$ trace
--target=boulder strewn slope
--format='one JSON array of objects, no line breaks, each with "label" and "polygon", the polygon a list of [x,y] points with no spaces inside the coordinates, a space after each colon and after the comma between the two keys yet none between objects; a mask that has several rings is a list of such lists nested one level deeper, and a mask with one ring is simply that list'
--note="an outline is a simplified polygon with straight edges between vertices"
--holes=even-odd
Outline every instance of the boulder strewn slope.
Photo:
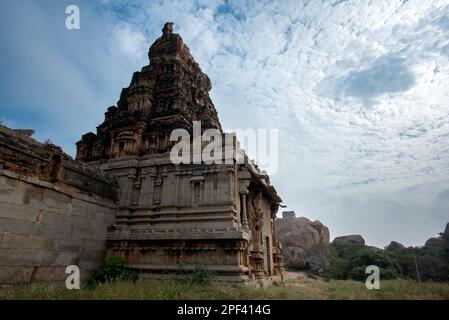
[{"label": "boulder strewn slope", "polygon": [[385,250],[390,251],[398,251],[406,248],[405,247],[403,244],[402,244],[396,241],[391,241],[389,245],[385,247]]},{"label": "boulder strewn slope", "polygon": [[283,248],[282,252],[285,266],[297,269],[308,269],[319,272],[324,271],[330,260],[331,254],[329,242],[330,238],[329,229],[318,220],[312,221],[305,217],[296,217],[293,211],[283,212],[283,218],[275,220],[275,226],[278,239],[281,243]]},{"label": "boulder strewn slope", "polygon": [[333,242],[342,242],[346,243],[351,244],[365,245],[365,241],[363,237],[360,235],[344,235],[346,236],[341,236],[334,238]]}]

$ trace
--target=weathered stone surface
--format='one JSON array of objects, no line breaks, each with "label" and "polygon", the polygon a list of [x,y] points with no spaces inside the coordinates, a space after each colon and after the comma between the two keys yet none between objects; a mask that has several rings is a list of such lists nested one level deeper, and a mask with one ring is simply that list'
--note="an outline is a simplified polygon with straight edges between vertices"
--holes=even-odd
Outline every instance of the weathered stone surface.
[{"label": "weathered stone surface", "polygon": [[45,206],[47,211],[53,211],[61,214],[71,216],[71,210],[72,206],[71,201],[71,197],[62,193],[51,190],[46,190],[43,197],[42,201]]},{"label": "weathered stone surface", "polygon": [[445,242],[443,238],[441,237],[437,237],[433,238],[429,238],[425,243],[424,247],[425,247],[429,249],[434,249],[438,250],[443,246]]},{"label": "weathered stone surface", "polygon": [[16,234],[30,234],[34,226],[34,222],[13,219],[11,218],[0,218],[0,233],[5,232],[10,232]]},{"label": "weathered stone surface", "polygon": [[361,245],[365,245],[365,241],[361,235],[344,235],[346,236],[341,236],[334,238],[333,242],[341,242],[349,244]]},{"label": "weathered stone surface", "polygon": [[279,238],[283,246],[289,247],[290,246],[297,246],[302,248],[305,250],[311,249],[312,247],[320,242],[320,238],[319,235],[315,229],[308,226],[303,227],[305,228],[298,228],[295,230],[288,231],[284,233],[282,228],[279,228],[280,232]]},{"label": "weathered stone surface", "polygon": [[35,132],[35,130],[29,129],[12,129],[16,132],[21,135],[29,136],[31,137]]},{"label": "weathered stone surface", "polygon": [[37,267],[33,274],[33,278],[32,280],[37,282],[42,281],[52,281],[61,283],[65,283],[64,282],[68,275],[65,272],[66,266],[40,266],[42,267]]},{"label": "weathered stone surface", "polygon": [[85,270],[87,272],[81,272],[81,277],[82,279],[86,279],[92,271],[96,270],[101,264],[101,262],[99,261],[94,261],[96,262],[84,260],[80,260],[79,262],[79,266],[81,270]]},{"label": "weathered stone surface", "polygon": [[282,254],[284,258],[284,264],[289,267],[301,269],[305,268],[309,268],[316,271],[323,271],[329,262],[331,255],[329,244],[330,233],[327,227],[317,220],[313,222],[305,217],[296,217],[293,210],[288,212],[283,212],[283,218],[275,220],[275,226],[278,238],[283,247]]},{"label": "weathered stone surface", "polygon": [[[80,241],[90,239],[94,238],[95,232],[89,228],[77,227],[72,227],[71,230],[72,231],[68,233],[68,237],[67,239]],[[106,233],[105,231],[104,235],[105,237],[105,233]]]},{"label": "weathered stone surface", "polygon": [[63,214],[61,214],[57,212],[43,211],[41,217],[38,219],[37,224],[50,225],[68,225],[66,226],[74,225],[77,218],[75,218],[69,215]]},{"label": "weathered stone surface", "polygon": [[400,243],[395,241],[391,241],[390,243],[385,249],[389,251],[398,251],[404,249],[405,249],[405,247],[404,245]]},{"label": "weathered stone surface", "polygon": [[10,284],[25,283],[30,282],[34,267],[12,266],[4,266],[0,267],[0,285]]},{"label": "weathered stone surface", "polygon": [[31,235],[22,235],[5,232],[0,243],[0,248],[7,249],[30,249],[49,250],[51,242],[48,238]]},{"label": "weathered stone surface", "polygon": [[295,218],[296,216],[295,212],[293,211],[285,211],[283,212],[282,213],[282,217],[283,219],[290,218]]},{"label": "weathered stone surface", "polygon": [[87,240],[82,240],[81,243],[81,247],[85,249],[102,250],[104,251],[105,247],[105,243],[104,240],[101,240],[89,239]]},{"label": "weathered stone surface", "polygon": [[22,205],[7,203],[0,203],[0,218],[5,218],[14,219],[19,221],[23,220],[29,222],[36,222],[40,214],[40,210],[26,206]]},{"label": "weathered stone surface", "polygon": [[[65,269],[67,265],[80,263],[81,257],[92,265],[100,265],[104,257],[107,227],[115,217],[117,184],[114,177],[108,175],[96,168],[80,162],[73,161],[55,146],[44,145],[19,132],[0,126],[0,284],[9,284],[40,281],[61,281],[66,278]],[[84,269],[80,266],[84,278],[88,277],[92,269]]]},{"label": "weathered stone surface", "polygon": [[92,262],[98,261],[98,257],[100,256],[100,257],[104,256],[105,253],[104,248],[98,249],[86,249],[84,248],[80,256],[80,259],[87,261],[94,261]]},{"label": "weathered stone surface", "polygon": [[33,234],[42,237],[46,237],[53,240],[57,239],[64,240],[68,240],[70,239],[72,227],[70,225],[66,224],[56,225],[58,224],[35,224],[34,228],[33,229]]},{"label": "weathered stone surface", "polygon": [[320,221],[316,220],[317,221],[312,222],[311,226],[317,231],[323,243],[329,243],[330,241],[330,235],[328,227],[324,226]]},{"label": "weathered stone surface", "polygon": [[30,185],[24,182],[20,182],[23,187],[24,191],[23,196],[23,205],[33,208],[41,210],[46,210],[48,209],[44,202],[43,203],[44,196],[46,192],[46,188],[40,187],[38,187],[34,185]]},{"label": "weathered stone surface", "polygon": [[20,205],[23,203],[24,193],[24,188],[19,181],[15,180],[2,176],[0,176],[0,203],[5,203],[16,204]]},{"label": "weathered stone surface", "polygon": [[[115,200],[117,196],[117,186],[115,178],[102,172],[98,167],[90,166],[79,161],[75,161],[61,151],[60,147],[50,144],[43,144],[24,134],[0,125],[0,169],[15,173],[27,177],[30,182],[34,177],[36,182],[40,181],[42,185],[44,182],[57,183],[72,187],[83,193],[94,194],[107,199]],[[58,200],[62,200],[59,205],[66,203],[57,195],[48,195],[50,208],[54,205],[58,205]],[[14,187],[13,194],[23,194],[23,190],[19,187]],[[6,186],[0,180],[0,190]],[[50,194],[56,191],[45,188]],[[8,192],[7,184],[4,192]],[[8,182],[14,184],[18,182]],[[0,192],[0,197],[4,194]],[[56,202],[51,202],[52,198]],[[7,200],[6,202],[15,202]]]},{"label": "weathered stone surface", "polygon": [[285,248],[282,250],[282,254],[284,259],[284,265],[293,268],[300,269],[304,269],[306,266],[306,261],[307,255],[304,249],[301,248],[296,246],[292,246]]},{"label": "weathered stone surface", "polygon": [[316,245],[323,243],[329,243],[329,233],[328,228],[323,225],[318,221],[313,222],[304,217],[293,218],[289,217],[290,218],[276,219],[276,229],[278,233],[278,238],[284,247],[294,246],[299,247],[307,251]]},{"label": "weathered stone surface", "polygon": [[[65,240],[53,239],[51,245],[51,250],[59,252],[65,252],[63,251],[72,252],[79,252],[80,248],[85,247],[87,247],[87,244],[85,244],[80,240]],[[104,241],[102,241],[102,242],[104,246]]]},{"label": "weathered stone surface", "polygon": [[15,248],[13,249],[0,249],[0,267],[7,266],[36,266],[51,265],[57,256],[57,252],[53,251],[34,249],[19,249]]},{"label": "weathered stone surface", "polygon": [[[61,266],[66,267],[69,265],[77,265],[80,258],[79,255],[78,251],[72,252],[62,251],[64,252],[59,252],[55,260],[52,264],[52,266]],[[104,252],[104,251],[91,259],[96,260],[98,260],[98,257],[101,257]]]},{"label": "weathered stone surface", "polygon": [[447,240],[449,240],[449,223],[447,223],[445,227],[445,229],[438,237],[430,238],[426,241],[424,246],[425,248],[437,251],[441,250],[445,245]]}]

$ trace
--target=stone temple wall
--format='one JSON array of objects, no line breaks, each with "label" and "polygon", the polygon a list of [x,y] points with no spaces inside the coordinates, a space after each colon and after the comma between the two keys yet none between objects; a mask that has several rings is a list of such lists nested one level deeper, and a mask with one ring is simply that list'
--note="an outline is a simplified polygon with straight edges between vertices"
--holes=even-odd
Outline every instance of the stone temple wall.
[{"label": "stone temple wall", "polygon": [[269,188],[268,179],[252,163],[237,164],[233,154],[228,154],[229,158],[222,159],[223,164],[183,164],[175,165],[171,162],[169,152],[157,155],[131,156],[90,163],[115,176],[120,186],[120,196],[115,222],[109,229],[107,239],[107,256],[119,256],[128,260],[128,266],[140,272],[142,276],[156,278],[179,278],[194,272],[198,266],[204,265],[215,274],[215,280],[240,283],[247,282],[270,282],[280,279],[281,265],[276,259],[278,249],[274,236],[273,223],[279,199],[273,190]]},{"label": "stone temple wall", "polygon": [[61,285],[68,275],[64,273],[67,266],[73,264],[80,267],[81,278],[85,279],[102,263],[105,252],[105,240],[108,227],[115,219],[116,182],[113,178],[90,166],[73,160],[52,144],[41,144],[28,136],[30,132],[17,131],[0,126],[0,285],[46,281],[60,281]]}]

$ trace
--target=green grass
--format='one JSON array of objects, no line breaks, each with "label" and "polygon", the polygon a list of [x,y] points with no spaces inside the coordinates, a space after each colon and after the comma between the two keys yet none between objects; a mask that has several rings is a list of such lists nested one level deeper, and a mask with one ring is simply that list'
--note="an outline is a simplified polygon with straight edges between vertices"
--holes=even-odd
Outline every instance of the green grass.
[{"label": "green grass", "polygon": [[449,300],[449,284],[437,283],[423,283],[419,285],[409,280],[388,280],[382,281],[380,290],[367,290],[363,282],[351,281],[336,281],[324,282],[312,281],[305,283],[298,283],[293,280],[289,280],[282,284],[274,285],[264,288],[260,288],[253,286],[234,286],[215,283],[201,285],[186,281],[162,280],[140,280],[135,283],[128,281],[106,283],[98,286],[94,289],[69,290],[51,288],[45,285],[36,286],[32,289],[24,286],[0,290],[0,299],[47,299],[51,300],[60,299],[102,299],[133,299],[137,300],[198,299],[202,300],[227,299],[236,300],[245,299],[256,300],[271,299],[392,299],[396,300],[403,299],[442,299]]},{"label": "green grass", "polygon": [[380,282],[380,290],[367,290],[363,282],[348,280],[337,280],[329,282],[329,299],[346,300],[362,299],[363,300],[445,300],[449,300],[449,283],[442,283],[426,282],[418,285],[415,281],[398,279],[396,280],[385,280]]}]

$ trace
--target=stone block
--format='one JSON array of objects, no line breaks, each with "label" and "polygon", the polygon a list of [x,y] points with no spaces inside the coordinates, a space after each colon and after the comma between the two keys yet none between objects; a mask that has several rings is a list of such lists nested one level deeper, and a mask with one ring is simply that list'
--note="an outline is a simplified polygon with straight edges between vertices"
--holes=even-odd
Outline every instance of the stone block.
[{"label": "stone block", "polygon": [[23,235],[5,232],[0,243],[0,248],[7,249],[33,249],[48,250],[50,247],[51,241],[45,237],[41,237],[32,235]]},{"label": "stone block", "polygon": [[0,218],[6,218],[36,222],[38,216],[40,212],[38,209],[29,207],[23,205],[15,204],[0,202]]},{"label": "stone block", "polygon": [[53,263],[57,255],[57,252],[45,250],[31,249],[6,249],[0,248],[0,266],[38,266],[49,265]]},{"label": "stone block", "polygon": [[0,176],[0,202],[16,204],[23,204],[23,197],[25,189],[25,184],[21,181],[4,176]]},{"label": "stone block", "polygon": [[73,208],[77,208],[80,212],[84,212],[86,214],[89,212],[95,212],[98,206],[98,205],[82,200],[75,198],[73,198],[72,201],[72,206]]},{"label": "stone block", "polygon": [[59,252],[55,260],[52,264],[52,266],[62,266],[66,267],[69,265],[77,265],[79,260],[78,253],[78,251],[74,252]]},{"label": "stone block", "polygon": [[80,258],[82,260],[88,261],[101,263],[103,260],[105,254],[105,250],[93,249],[83,249],[81,253]]},{"label": "stone block", "polygon": [[91,239],[92,235],[92,230],[89,228],[72,227],[71,230],[70,239],[73,240],[80,240]]},{"label": "stone block", "polygon": [[45,205],[47,210],[51,211],[55,211],[61,214],[71,215],[72,203],[72,198],[64,194],[50,189],[46,189],[42,201]]},{"label": "stone block", "polygon": [[23,199],[23,204],[30,207],[43,210],[44,208],[45,210],[45,205],[42,200],[43,200],[43,197],[46,190],[45,188],[27,184],[24,190]]},{"label": "stone block", "polygon": [[81,272],[82,273],[87,270],[89,271],[93,271],[97,269],[101,266],[102,262],[96,262],[84,260],[81,259],[79,263],[79,265]]},{"label": "stone block", "polygon": [[57,239],[64,240],[70,240],[71,238],[71,226],[67,224],[56,225],[54,224],[36,224],[33,229],[33,234],[34,234],[38,236],[45,237],[53,240]]},{"label": "stone block", "polygon": [[57,251],[59,252],[64,251],[79,252],[81,247],[81,241],[79,240],[52,240],[51,246],[51,250]]},{"label": "stone block", "polygon": [[73,206],[72,207],[72,216],[79,217],[85,217],[86,215],[86,211],[85,209]]},{"label": "stone block", "polygon": [[9,284],[26,283],[30,282],[34,267],[18,266],[0,266],[0,284],[4,285],[5,284]]},{"label": "stone block", "polygon": [[106,244],[105,240],[103,239],[101,240],[90,239],[86,240],[83,240],[81,246],[86,249],[103,250],[105,250]]},{"label": "stone block", "polygon": [[32,280],[33,281],[65,281],[65,279],[70,275],[65,273],[66,266],[41,266],[43,267],[38,267],[34,273]]},{"label": "stone block", "polygon": [[42,215],[43,216],[39,219],[39,223],[49,225],[72,225],[73,223],[74,218],[70,216],[58,213],[48,211],[44,211]]},{"label": "stone block", "polygon": [[95,222],[88,218],[84,217],[74,217],[73,219],[72,226],[74,227],[83,228],[87,229],[92,228],[93,223],[95,223]]},{"label": "stone block", "polygon": [[103,226],[97,226],[91,230],[91,234],[90,239],[95,240],[102,240],[106,239],[107,231],[107,226],[105,225]]},{"label": "stone block", "polygon": [[9,232],[17,234],[29,234],[33,228],[34,226],[34,222],[19,220],[8,218],[0,218],[0,232]]}]

